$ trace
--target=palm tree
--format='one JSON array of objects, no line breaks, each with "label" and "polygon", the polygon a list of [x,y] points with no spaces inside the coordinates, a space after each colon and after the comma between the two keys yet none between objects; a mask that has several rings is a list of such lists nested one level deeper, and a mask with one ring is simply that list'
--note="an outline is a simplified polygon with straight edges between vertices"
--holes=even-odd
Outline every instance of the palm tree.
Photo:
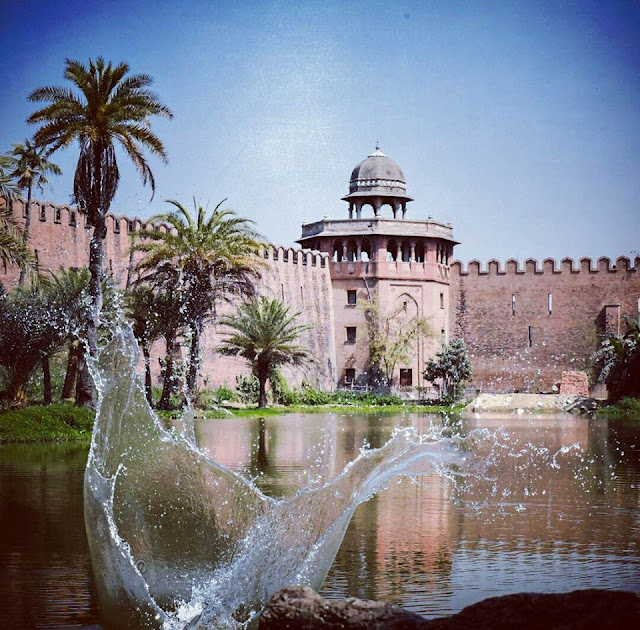
[{"label": "palm tree", "polygon": [[[31,217],[31,203],[34,184],[42,192],[48,183],[46,175],[50,174],[61,175],[62,171],[59,166],[49,161],[45,154],[45,148],[34,146],[28,138],[23,144],[15,144],[10,156],[12,168],[11,176],[17,181],[18,188],[27,192],[27,197],[25,211],[25,221],[23,231],[23,241],[27,244],[29,236]],[[25,270],[21,269],[19,280],[20,286],[24,283],[26,275]]]},{"label": "palm tree", "polygon": [[92,316],[87,333],[90,353],[95,356],[97,349],[97,332],[102,303],[103,253],[106,230],[106,216],[120,180],[116,156],[116,145],[120,145],[133,163],[144,184],[149,183],[153,193],[156,187],[153,175],[143,152],[145,148],[166,162],[167,158],[163,144],[150,128],[150,116],[172,117],[172,113],[149,88],[152,83],[151,77],[145,74],[129,75],[129,65],[123,62],[113,65],[100,58],[90,61],[88,67],[77,61],[66,59],[64,77],[71,82],[73,88],[52,86],[37,88],[28,97],[32,102],[50,102],[31,115],[26,122],[43,124],[34,135],[34,143],[39,147],[46,147],[48,155],[77,141],[80,151],[74,179],[73,194],[75,201],[87,215],[88,224],[93,227],[89,258],[89,269],[91,274],[90,291],[92,302]]},{"label": "palm tree", "polygon": [[263,408],[267,405],[266,381],[278,366],[286,364],[301,365],[312,360],[312,355],[305,347],[296,343],[302,332],[308,330],[311,326],[295,324],[295,320],[300,313],[290,314],[289,310],[280,300],[261,297],[240,306],[236,314],[222,317],[219,322],[232,330],[219,349],[224,355],[242,356],[251,364],[253,372],[258,378],[260,388],[258,407]]},{"label": "palm tree", "polygon": [[11,156],[6,155],[0,155],[0,197],[4,197],[5,201],[8,203],[18,195],[18,187],[13,177],[11,176],[10,171],[12,164]]},{"label": "palm tree", "polygon": [[14,219],[12,211],[9,206],[2,206],[0,209],[0,260],[5,268],[9,264],[15,264],[22,270],[29,273],[36,272],[37,268],[35,258],[25,244],[22,237],[20,227]]},{"label": "palm tree", "polygon": [[170,267],[176,271],[176,283],[173,289],[180,298],[190,340],[187,389],[190,396],[194,394],[200,363],[200,340],[204,324],[215,314],[217,304],[234,296],[252,296],[255,292],[255,282],[261,262],[258,256],[261,245],[260,238],[253,228],[251,221],[238,217],[233,211],[221,208],[226,199],[219,203],[210,214],[194,200],[195,219],[184,206],[173,200],[167,201],[177,209],[172,212],[155,216],[151,220],[156,226],[153,231],[136,233],[135,249],[144,253],[144,257],[136,266],[143,280],[154,286]]},{"label": "palm tree", "polygon": [[143,354],[145,366],[145,391],[148,403],[152,405],[152,386],[150,352],[152,344],[162,336],[163,323],[162,318],[163,312],[163,296],[155,292],[151,287],[144,285],[139,285],[126,294],[126,300],[128,316],[132,323],[133,333],[138,340]]}]

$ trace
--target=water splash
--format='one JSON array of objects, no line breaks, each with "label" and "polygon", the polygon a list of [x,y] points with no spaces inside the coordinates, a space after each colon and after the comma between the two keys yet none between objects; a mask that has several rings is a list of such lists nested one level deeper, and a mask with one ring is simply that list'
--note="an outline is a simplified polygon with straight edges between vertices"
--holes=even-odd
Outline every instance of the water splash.
[{"label": "water splash", "polygon": [[252,618],[274,592],[286,585],[303,583],[319,589],[331,565],[356,507],[380,489],[395,475],[417,475],[435,471],[443,475],[462,476],[483,467],[491,458],[472,454],[492,443],[486,431],[475,431],[465,438],[421,436],[412,428],[398,429],[381,449],[364,449],[335,479],[303,488],[290,498],[278,500],[265,496],[253,483],[212,460],[196,446],[192,415],[186,413],[177,429],[165,430],[147,403],[136,370],[139,351],[129,328],[118,328],[100,354],[93,372],[100,398],[85,476],[85,522],[103,617],[110,626],[178,629],[206,627],[235,628]]}]

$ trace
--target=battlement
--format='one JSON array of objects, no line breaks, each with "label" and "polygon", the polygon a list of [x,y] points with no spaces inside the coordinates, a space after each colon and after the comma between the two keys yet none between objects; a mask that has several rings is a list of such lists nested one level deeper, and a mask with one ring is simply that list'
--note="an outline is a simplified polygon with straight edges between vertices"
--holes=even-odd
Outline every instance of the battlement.
[{"label": "battlement", "polygon": [[280,246],[272,244],[268,244],[267,246],[262,248],[261,255],[267,260],[293,265],[297,265],[326,268],[330,260],[329,254],[304,248],[297,248]]},{"label": "battlement", "polygon": [[[87,222],[87,215],[75,205],[57,204],[51,201],[34,199],[31,203],[31,224],[44,223],[57,224],[63,227],[79,227],[87,229],[91,229]],[[123,214],[108,213],[106,217],[107,231],[116,234],[152,230],[156,227],[162,229],[167,227],[163,225],[157,226],[153,222],[143,220],[135,216],[131,217]],[[24,198],[20,197],[13,200],[13,213],[16,220],[24,219],[26,203]],[[6,206],[6,200],[0,196],[0,207]]]},{"label": "battlement", "polygon": [[515,259],[508,259],[504,265],[496,259],[491,259],[484,265],[476,259],[469,261],[465,269],[464,263],[460,261],[453,261],[451,265],[451,276],[489,276],[514,275],[572,274],[589,273],[587,274],[608,273],[612,274],[621,273],[635,273],[640,267],[640,256],[636,256],[633,265],[631,259],[625,256],[621,256],[616,259],[614,264],[609,257],[599,257],[595,263],[591,258],[585,257],[581,258],[576,262],[571,258],[563,258],[559,264],[552,258],[545,258],[541,263],[537,260],[532,258],[526,259],[522,265]]}]

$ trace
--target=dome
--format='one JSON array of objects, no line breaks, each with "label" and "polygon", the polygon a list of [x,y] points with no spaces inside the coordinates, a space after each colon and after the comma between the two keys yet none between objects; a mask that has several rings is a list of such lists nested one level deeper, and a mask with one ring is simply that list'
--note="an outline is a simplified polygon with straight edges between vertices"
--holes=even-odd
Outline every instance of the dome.
[{"label": "dome", "polygon": [[406,182],[404,174],[399,166],[384,153],[380,149],[379,145],[376,145],[376,150],[361,162],[353,169],[350,180],[349,189],[350,195],[354,193],[379,194],[386,196],[395,196],[406,197]]}]

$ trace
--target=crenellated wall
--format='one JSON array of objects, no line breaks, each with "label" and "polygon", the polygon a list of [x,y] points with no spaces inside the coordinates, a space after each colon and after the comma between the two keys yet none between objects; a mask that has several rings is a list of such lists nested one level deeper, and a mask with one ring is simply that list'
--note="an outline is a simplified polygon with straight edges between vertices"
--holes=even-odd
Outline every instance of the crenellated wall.
[{"label": "crenellated wall", "polygon": [[[308,367],[283,370],[291,383],[298,383],[304,379],[323,389],[334,389],[337,378],[335,372],[335,352],[329,259],[327,254],[298,249],[277,247],[270,245],[263,250],[263,266],[257,288],[259,293],[282,299],[293,313],[300,312],[299,322],[312,326],[304,335],[303,342],[318,360]],[[41,269],[55,271],[62,267],[82,267],[87,265],[92,228],[86,226],[86,217],[73,206],[58,205],[48,202],[32,201],[30,230],[30,246],[36,253]],[[105,269],[111,273],[119,286],[124,288],[131,263],[129,249],[131,232],[152,229],[152,224],[136,218],[109,214],[107,218],[107,235],[105,241]],[[207,377],[210,386],[226,384],[235,386],[235,374],[248,372],[246,361],[222,356],[215,351],[222,338],[218,328],[210,325],[203,335],[203,377]],[[19,272],[15,266],[0,270],[0,282],[9,290],[17,285]],[[13,205],[14,217],[22,224],[24,217],[24,201],[16,200]],[[155,344],[153,365],[154,378],[159,377],[159,364],[157,359],[161,352],[160,344]],[[234,312],[234,305],[222,305],[220,312]]]},{"label": "crenellated wall", "polygon": [[477,260],[470,261],[466,268],[458,260],[452,264],[451,273],[449,318],[451,334],[466,339],[474,367],[474,384],[478,387],[498,391],[549,391],[560,379],[563,370],[591,370],[592,356],[605,332],[624,332],[623,315],[637,319],[640,294],[640,257],[633,261],[621,256],[614,263],[608,258],[600,258],[596,263],[585,257],[576,262],[566,257],[558,264],[554,259],[537,260],[527,259],[522,266],[514,259],[507,260],[503,267],[498,260],[489,260],[485,267]]}]

